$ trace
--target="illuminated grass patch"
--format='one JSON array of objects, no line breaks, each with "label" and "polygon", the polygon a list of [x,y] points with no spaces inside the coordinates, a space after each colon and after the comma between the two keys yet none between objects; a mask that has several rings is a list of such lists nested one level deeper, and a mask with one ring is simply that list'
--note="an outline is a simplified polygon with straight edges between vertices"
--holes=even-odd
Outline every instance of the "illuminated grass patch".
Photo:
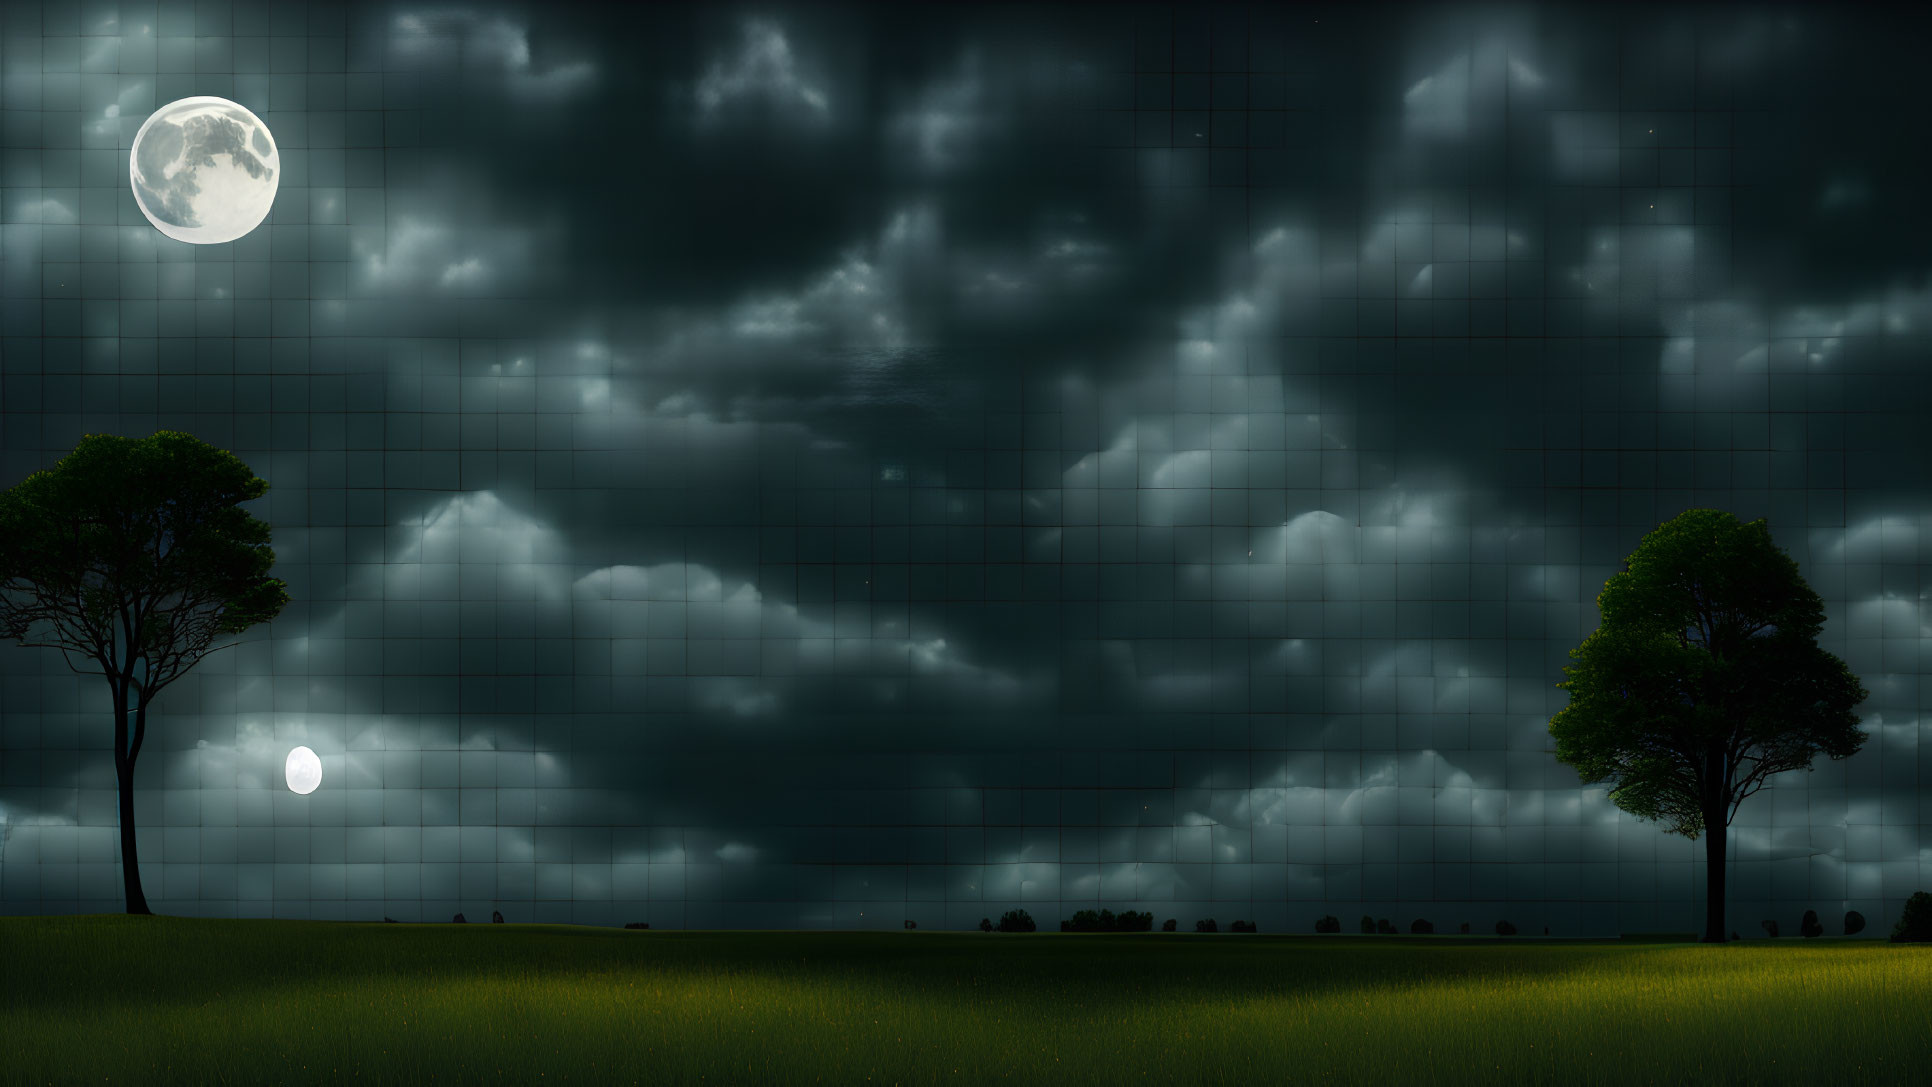
[{"label": "illuminated grass patch", "polygon": [[1931,1054],[1932,949],[1864,941],[1727,944],[1487,942],[1471,939],[1061,934],[636,932],[526,925],[364,925],[112,917],[1,919],[0,1082],[460,1082],[950,1082],[1719,1083],[1921,1082]]}]

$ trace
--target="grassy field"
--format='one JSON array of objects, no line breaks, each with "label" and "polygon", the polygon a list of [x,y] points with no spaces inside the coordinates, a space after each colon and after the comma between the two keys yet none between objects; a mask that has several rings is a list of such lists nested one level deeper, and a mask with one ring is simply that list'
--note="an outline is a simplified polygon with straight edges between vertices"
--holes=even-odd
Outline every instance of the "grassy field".
[{"label": "grassy field", "polygon": [[1932,1053],[1932,947],[1792,940],[1724,945],[1469,940],[1465,938],[907,933],[634,932],[532,925],[376,925],[105,917],[0,919],[0,1083],[609,1082],[748,1083],[1563,1083],[1924,1083]]}]

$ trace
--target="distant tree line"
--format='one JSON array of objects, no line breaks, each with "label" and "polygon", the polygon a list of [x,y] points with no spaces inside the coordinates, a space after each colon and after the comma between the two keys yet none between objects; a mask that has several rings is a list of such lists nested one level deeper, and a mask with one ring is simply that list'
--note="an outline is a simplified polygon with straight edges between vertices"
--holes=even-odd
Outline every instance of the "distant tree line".
[{"label": "distant tree line", "polygon": [[[1154,918],[1152,912],[1127,910],[1117,914],[1108,909],[1095,910],[1083,909],[1060,922],[1060,932],[1147,932],[1152,930]],[[1025,909],[1016,908],[1004,912],[996,924],[990,917],[982,918],[978,927],[983,932],[1037,932],[1037,922]],[[1252,933],[1258,931],[1258,926],[1252,921],[1238,920],[1231,923],[1228,931]],[[1196,921],[1195,932],[1218,932],[1219,928],[1216,919],[1208,918]],[[1178,927],[1178,920],[1170,917],[1162,923],[1161,932],[1176,932]]]},{"label": "distant tree line", "polygon": [[[1227,931],[1231,933],[1258,933],[1258,926],[1255,922],[1237,919],[1229,923]],[[1214,918],[1202,918],[1195,922],[1195,933],[1216,933],[1221,931],[1218,921]],[[1164,931],[1174,931],[1177,923],[1171,919],[1164,926]]]},{"label": "distant tree line", "polygon": [[[1082,909],[1060,922],[1061,932],[1151,932],[1154,918],[1152,912],[1127,910],[1116,913],[1108,909]],[[1932,941],[1932,894],[1917,892],[1907,900],[1890,939],[1896,942]],[[985,932],[1035,932],[1038,924],[1025,909],[1015,908],[1004,912],[996,924],[991,918],[983,918],[978,927]],[[1359,932],[1370,935],[1395,935],[1400,931],[1390,919],[1363,914],[1359,920]],[[1799,933],[1808,938],[1824,935],[1824,927],[1815,910],[1806,910],[1800,922]],[[1842,924],[1844,936],[1854,936],[1866,929],[1867,921],[1859,911],[1846,911]],[[1313,923],[1317,934],[1340,934],[1343,925],[1335,915],[1323,915]],[[1409,922],[1408,933],[1419,935],[1435,934],[1434,921],[1419,917]],[[1193,930],[1198,933],[1219,933],[1221,927],[1214,917],[1197,919]],[[1227,931],[1234,933],[1257,933],[1258,925],[1251,920],[1230,921]],[[1503,919],[1494,922],[1493,931],[1498,936],[1516,936],[1519,930],[1513,922]],[[1769,937],[1778,937],[1782,931],[1775,920],[1767,919],[1760,923]],[[1170,917],[1161,924],[1162,932],[1176,932],[1179,920]],[[1471,923],[1465,920],[1458,925],[1460,934],[1471,934]],[[917,927],[909,921],[906,928]]]},{"label": "distant tree line", "polygon": [[1146,932],[1152,929],[1153,915],[1149,912],[1124,911],[1117,915],[1107,908],[1096,911],[1089,909],[1075,912],[1072,917],[1061,921],[1060,928],[1062,932]]},{"label": "distant tree line", "polygon": [[[1893,942],[1909,942],[1932,941],[1932,894],[1917,892],[1908,898],[1890,937]],[[1806,910],[1800,922],[1799,934],[1806,939],[1824,935],[1824,927],[1815,910]],[[1867,920],[1859,911],[1849,910],[1843,916],[1842,929],[1844,935],[1852,936],[1863,932],[1867,926]],[[1760,923],[1768,938],[1777,938],[1782,934],[1776,919],[1766,919]]]},{"label": "distant tree line", "polygon": [[[1909,900],[1893,940],[1932,940],[1932,895],[1921,892]],[[1361,934],[1395,934],[1399,931],[1390,920],[1363,915],[1358,923]],[[1815,910],[1806,910],[1800,924],[1800,933],[1807,938],[1824,935],[1824,927]],[[1855,909],[1844,914],[1843,925],[1844,936],[1856,935],[1866,928],[1866,918]],[[1325,915],[1314,922],[1314,931],[1319,934],[1337,934],[1341,932],[1341,921],[1333,915]],[[1435,934],[1434,923],[1427,919],[1416,919],[1409,924],[1410,934]],[[1507,920],[1498,920],[1494,926],[1495,935],[1512,936],[1518,933],[1517,925]],[[1922,911],[1925,935],[1902,935],[1908,931],[1917,931],[1912,919],[1919,916],[1913,905],[1923,899],[1923,903],[1915,908]],[[1766,920],[1760,923],[1769,937],[1780,936],[1780,927],[1775,920]],[[1460,922],[1459,933],[1466,935],[1472,933],[1470,922]]]}]

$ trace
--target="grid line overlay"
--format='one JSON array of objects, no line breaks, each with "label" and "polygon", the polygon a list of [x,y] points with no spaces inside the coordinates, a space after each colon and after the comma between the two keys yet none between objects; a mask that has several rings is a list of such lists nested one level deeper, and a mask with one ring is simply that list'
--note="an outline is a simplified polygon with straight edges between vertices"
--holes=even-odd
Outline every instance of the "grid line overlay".
[{"label": "grid line overlay", "polygon": [[[273,485],[262,505],[295,603],[163,698],[137,796],[147,894],[163,912],[405,920],[488,917],[664,927],[968,927],[1016,906],[1050,922],[1098,906],[1304,932],[1324,913],[1487,929],[1498,918],[1564,935],[1687,929],[1701,916],[1701,849],[1618,814],[1547,750],[1563,653],[1595,627],[1594,592],[1645,530],[1693,504],[1765,517],[1831,607],[1826,640],[1872,688],[1866,752],[1769,787],[1732,825],[1732,917],[1891,913],[1925,878],[1918,722],[1924,513],[1882,489],[1910,416],[1891,361],[1911,343],[1887,315],[1762,313],[1728,300],[1761,214],[1753,168],[1774,152],[1782,102],[1717,82],[1694,26],[1684,81],[1623,63],[1670,34],[1604,15],[1611,87],[1572,86],[1537,31],[1454,17],[1391,77],[1361,24],[1254,6],[1073,14],[1046,75],[1013,90],[1060,135],[1040,160],[1137,224],[1223,240],[1229,268],[1192,268],[1181,313],[1119,313],[1091,354],[1119,350],[1133,366],[918,371],[896,378],[953,415],[942,439],[890,428],[814,445],[794,425],[681,404],[658,385],[656,326],[568,296],[569,232],[496,208],[452,180],[473,115],[442,123],[464,89],[498,87],[568,118],[567,63],[505,60],[498,24],[382,6],[11,5],[0,28],[0,442],[9,483],[56,460],[84,433],[181,428],[238,454]],[[0,651],[0,912],[111,911],[119,888],[103,694],[30,650]],[[234,97],[276,132],[286,173],[270,220],[234,245],[186,247],[150,229],[127,191],[128,140],[155,106],[198,93]],[[891,274],[889,226],[872,255],[798,287],[800,306]],[[281,756],[301,742],[323,755],[324,786],[306,798],[281,788]],[[1388,191],[1351,191],[1384,129],[1403,136]],[[1006,349],[993,322],[954,327],[948,358]],[[785,312],[754,291],[720,320],[782,326]],[[891,355],[895,323],[848,333]]]}]

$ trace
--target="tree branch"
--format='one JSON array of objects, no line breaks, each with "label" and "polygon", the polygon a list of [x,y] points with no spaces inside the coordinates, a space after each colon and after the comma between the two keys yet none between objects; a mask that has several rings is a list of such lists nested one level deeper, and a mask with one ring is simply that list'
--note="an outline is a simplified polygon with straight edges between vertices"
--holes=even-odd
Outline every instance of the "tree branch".
[{"label": "tree branch", "polygon": [[128,757],[130,764],[138,757],[145,738],[145,720],[147,708],[146,700],[144,699],[135,706],[135,723]]}]

